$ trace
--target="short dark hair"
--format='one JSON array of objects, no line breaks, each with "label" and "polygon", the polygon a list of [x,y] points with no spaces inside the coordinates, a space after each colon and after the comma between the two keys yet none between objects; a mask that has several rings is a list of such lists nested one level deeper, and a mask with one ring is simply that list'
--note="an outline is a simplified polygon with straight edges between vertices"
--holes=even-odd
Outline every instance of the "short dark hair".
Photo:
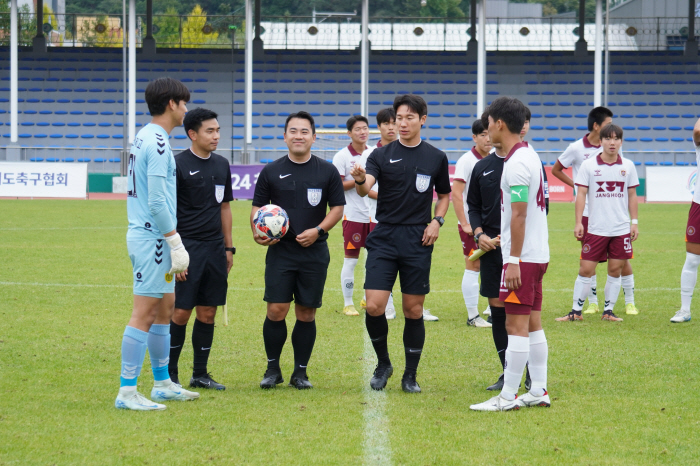
[{"label": "short dark hair", "polygon": [[525,106],[526,113],[525,117],[525,121],[530,121],[532,116],[531,112],[529,108],[530,107]]},{"label": "short dark hair", "polygon": [[350,132],[353,128],[356,123],[359,122],[364,122],[369,128],[369,122],[367,118],[361,115],[354,115],[349,118],[346,123],[347,130]]},{"label": "short dark hair", "polygon": [[189,130],[193,130],[196,134],[202,126],[202,122],[207,120],[214,119],[218,118],[218,114],[211,110],[202,108],[196,108],[196,109],[189,111],[186,115],[184,119],[184,129],[189,138]]},{"label": "short dark hair", "polygon": [[396,115],[394,109],[391,107],[380,110],[377,114],[376,119],[379,126],[384,123],[388,123],[396,120]]},{"label": "short dark hair", "polygon": [[621,140],[623,137],[623,129],[620,127],[611,123],[602,128],[600,132],[600,139],[608,138],[614,135]]},{"label": "short dark hair", "polygon": [[595,124],[602,125],[605,120],[609,117],[612,118],[614,113],[606,107],[601,106],[593,109],[589,112],[588,117],[588,130],[591,131],[593,130],[593,125]]},{"label": "short dark hair", "polygon": [[500,120],[505,123],[509,131],[513,134],[519,134],[524,125],[526,117],[526,108],[524,104],[517,99],[509,97],[500,97],[492,101],[489,107],[489,115],[494,122]]},{"label": "short dark hair", "polygon": [[394,113],[398,113],[398,109],[405,104],[407,106],[421,117],[427,114],[427,105],[423,98],[419,96],[411,94],[407,94],[405,95],[401,95],[396,97],[393,104]]},{"label": "short dark hair", "polygon": [[484,126],[482,119],[478,119],[473,122],[472,127],[472,134],[474,135],[478,135],[484,132],[486,129]]},{"label": "short dark hair", "polygon": [[290,119],[304,119],[309,121],[312,130],[312,134],[315,134],[315,122],[312,116],[308,112],[304,111],[298,111],[300,112],[293,113],[288,116],[285,122],[284,132],[286,133]]},{"label": "short dark hair", "polygon": [[177,104],[182,101],[188,102],[190,99],[190,93],[186,86],[178,80],[168,77],[163,77],[151,81],[147,86],[145,92],[145,99],[151,116],[156,116],[164,114],[169,103],[172,99]]},{"label": "short dark hair", "polygon": [[489,124],[489,119],[488,121],[489,113],[489,108],[490,107],[486,106],[480,118],[481,120],[482,125],[485,130],[488,130]]}]

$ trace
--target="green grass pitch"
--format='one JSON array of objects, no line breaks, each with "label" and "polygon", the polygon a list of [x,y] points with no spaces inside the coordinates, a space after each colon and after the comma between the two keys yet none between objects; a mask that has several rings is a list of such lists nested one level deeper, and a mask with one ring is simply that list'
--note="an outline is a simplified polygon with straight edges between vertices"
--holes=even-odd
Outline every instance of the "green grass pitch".
[{"label": "green grass pitch", "polygon": [[[467,407],[490,397],[485,389],[501,373],[489,329],[468,328],[460,287],[464,264],[452,210],[433,255],[432,289],[425,304],[441,321],[426,323],[427,340],[418,376],[424,393],[411,396],[400,391],[403,318],[390,322],[390,351],[397,371],[384,394],[367,390],[374,354],[366,351],[363,319],[343,316],[339,277],[343,254],[340,227],[330,231],[331,261],[323,307],[317,313],[318,338],[308,372],[315,389],[301,392],[284,385],[266,392],[257,387],[266,366],[262,337],[264,248],[253,243],[248,225],[250,202],[233,202],[234,243],[238,250],[229,280],[229,327],[219,318],[209,367],[215,377],[229,388],[223,393],[204,391],[197,402],[170,403],[164,412],[121,412],[113,407],[119,381],[121,336],[131,311],[131,268],[126,249],[126,214],[124,201],[0,201],[0,304],[0,464],[386,464],[427,465],[478,464],[699,464],[700,408],[693,400],[700,380],[696,323],[672,324],[668,320],[679,307],[679,278],[685,255],[684,236],[688,205],[640,205],[640,239],[634,243],[637,316],[625,316],[622,291],[616,309],[625,319],[622,323],[601,322],[599,314],[579,323],[557,323],[552,319],[569,311],[580,249],[573,237],[573,204],[553,204],[549,218],[551,261],[545,280],[543,320],[549,344],[549,388],[553,406],[506,413],[472,413]],[[191,367],[190,325],[180,367],[183,380]],[[153,381],[148,360],[139,381],[139,390],[149,396]],[[289,340],[281,358],[286,380],[293,364]],[[603,291],[605,271],[598,267],[598,290]],[[359,307],[361,282],[359,269],[355,302]],[[287,319],[290,336],[294,318]]]}]

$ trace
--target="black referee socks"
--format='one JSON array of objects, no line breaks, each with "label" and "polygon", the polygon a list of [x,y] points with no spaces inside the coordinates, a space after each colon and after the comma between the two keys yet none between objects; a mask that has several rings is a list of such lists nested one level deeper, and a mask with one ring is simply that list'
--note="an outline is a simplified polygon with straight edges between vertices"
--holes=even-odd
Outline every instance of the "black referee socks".
[{"label": "black referee socks", "polygon": [[178,365],[179,359],[186,337],[186,331],[187,325],[179,325],[171,321],[170,324],[170,334],[171,338],[170,343],[169,362],[168,371],[170,375],[178,376]]},{"label": "black referee socks", "polygon": [[194,357],[193,372],[193,377],[200,377],[207,374],[207,364],[213,340],[215,324],[207,324],[195,319],[193,326],[192,337],[192,341]]},{"label": "black referee socks", "polygon": [[266,354],[268,361],[268,369],[279,369],[279,359],[287,337],[287,329],[286,322],[284,319],[280,321],[272,321],[266,317],[263,326],[263,336]]},{"label": "black referee socks", "polygon": [[366,313],[366,325],[367,331],[375,351],[379,362],[386,365],[390,364],[390,360],[388,352],[387,335],[388,337],[388,324],[385,313],[378,316],[372,316],[368,313]]},{"label": "black referee socks", "polygon": [[425,340],[425,328],[422,316],[416,319],[405,318],[405,324],[403,337],[406,359],[406,372],[416,372],[417,370]]},{"label": "black referee socks", "polygon": [[297,320],[293,330],[291,339],[293,347],[295,364],[293,374],[305,374],[307,366],[311,356],[315,342],[316,336],[316,327],[315,320],[310,322],[305,322]]},{"label": "black referee socks", "polygon": [[508,335],[506,329],[506,316],[504,307],[497,307],[491,306],[492,332],[494,343],[503,368],[505,367],[505,356],[508,343]]}]

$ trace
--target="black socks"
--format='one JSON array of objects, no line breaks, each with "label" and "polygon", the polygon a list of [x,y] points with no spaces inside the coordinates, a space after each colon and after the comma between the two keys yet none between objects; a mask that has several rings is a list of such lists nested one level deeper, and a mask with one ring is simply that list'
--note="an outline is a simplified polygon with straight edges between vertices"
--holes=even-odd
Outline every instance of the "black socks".
[{"label": "black socks", "polygon": [[417,370],[421,355],[425,340],[425,328],[422,316],[416,319],[405,318],[405,324],[403,336],[403,341],[405,350],[406,362],[406,372],[416,372]]},{"label": "black socks", "polygon": [[178,325],[171,321],[170,324],[170,337],[171,335],[170,346],[169,361],[168,370],[169,374],[177,376],[178,374],[178,365],[179,359],[186,337],[186,331],[187,325]]},{"label": "black socks", "polygon": [[281,353],[287,337],[287,331],[286,322],[284,319],[280,321],[273,321],[266,317],[263,326],[263,336],[268,362],[268,369],[280,369],[279,360]]},{"label": "black socks", "polygon": [[311,356],[315,342],[316,336],[316,327],[315,320],[310,322],[305,322],[297,320],[293,330],[291,339],[294,352],[294,367],[293,374],[305,374],[307,366]]},{"label": "black socks", "polygon": [[505,355],[508,344],[508,337],[506,329],[506,316],[504,307],[497,307],[491,306],[492,331],[494,343],[501,363],[503,368],[505,367]]},{"label": "black socks", "polygon": [[192,337],[193,352],[194,356],[193,373],[193,377],[200,377],[207,374],[207,364],[213,339],[215,324],[207,324],[195,319],[193,326]]},{"label": "black socks", "polygon": [[387,342],[388,330],[388,324],[385,313],[378,316],[372,316],[368,313],[366,313],[366,328],[380,364],[389,365],[390,361]]}]

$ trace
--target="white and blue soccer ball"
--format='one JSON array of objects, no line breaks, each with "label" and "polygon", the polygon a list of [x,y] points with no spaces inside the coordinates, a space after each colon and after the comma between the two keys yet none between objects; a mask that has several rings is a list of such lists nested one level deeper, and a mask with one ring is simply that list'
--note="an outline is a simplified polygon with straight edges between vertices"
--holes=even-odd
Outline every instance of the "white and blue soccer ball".
[{"label": "white and blue soccer ball", "polygon": [[289,228],[289,218],[285,210],[278,206],[273,204],[269,204],[262,207],[258,210],[254,218],[254,225],[256,230],[260,236],[276,239],[280,239],[285,235]]}]

